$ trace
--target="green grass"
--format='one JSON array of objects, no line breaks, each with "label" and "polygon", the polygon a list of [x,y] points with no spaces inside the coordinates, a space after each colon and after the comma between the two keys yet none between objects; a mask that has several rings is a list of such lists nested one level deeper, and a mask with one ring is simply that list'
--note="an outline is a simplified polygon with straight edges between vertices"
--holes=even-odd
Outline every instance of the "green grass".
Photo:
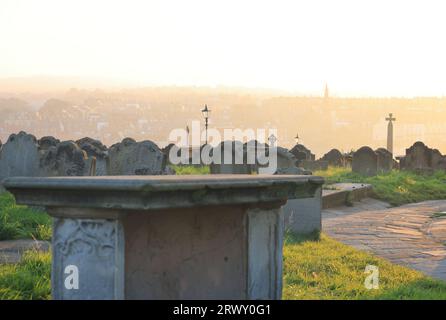
[{"label": "green grass", "polygon": [[355,182],[372,184],[376,198],[386,201],[395,206],[404,204],[430,200],[435,200],[446,199],[446,171],[437,171],[430,175],[422,174],[406,171],[398,171],[394,170],[390,172],[371,177],[366,177],[352,172],[351,169],[330,167],[327,171],[315,171],[314,174],[325,177],[327,185],[342,182]]},{"label": "green grass", "polygon": [[16,205],[14,197],[9,193],[5,192],[0,194],[0,240],[6,240],[30,238],[40,240],[49,240],[51,237],[51,219],[45,212],[30,208],[26,206]]},{"label": "green grass", "polygon": [[22,258],[22,260],[19,264],[11,265],[0,265],[0,300],[26,300],[35,299],[42,300],[51,298],[50,272],[51,268],[51,254],[34,251],[27,251]]},{"label": "green grass", "polygon": [[210,174],[210,167],[208,166],[203,166],[183,165],[181,166],[175,165],[170,166],[174,169],[177,175],[197,175]]},{"label": "green grass", "polygon": [[[324,235],[318,240],[307,238],[299,238],[289,233],[285,237],[284,254],[283,299],[437,299],[446,299],[446,282],[432,279],[414,270],[392,264],[384,260],[340,243]],[[39,253],[32,251],[26,253],[21,263],[14,265],[0,265],[0,299],[50,299],[50,269],[51,257],[50,253]],[[380,288],[369,290],[365,288],[364,281],[367,276],[364,272],[366,265],[374,265],[379,267],[379,282]]]},{"label": "green grass", "polygon": [[[430,278],[417,271],[394,264],[365,252],[360,251],[336,241],[324,235],[318,240],[299,238],[288,233],[285,238],[284,253],[283,299],[340,299],[344,300],[359,299],[446,299],[446,282]],[[367,275],[364,271],[367,265],[373,265],[379,267],[379,289],[367,289],[364,284]]]}]

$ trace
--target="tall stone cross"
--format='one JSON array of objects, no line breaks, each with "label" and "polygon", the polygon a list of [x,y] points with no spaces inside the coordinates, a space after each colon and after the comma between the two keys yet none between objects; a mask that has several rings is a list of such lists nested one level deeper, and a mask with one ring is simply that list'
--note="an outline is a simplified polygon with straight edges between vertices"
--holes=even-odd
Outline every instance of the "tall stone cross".
[{"label": "tall stone cross", "polygon": [[387,122],[388,120],[387,135],[387,150],[391,153],[393,154],[393,121],[396,121],[396,118],[394,118],[392,113],[389,113],[389,115],[386,119]]},{"label": "tall stone cross", "polygon": [[270,144],[271,145],[269,146],[274,148],[276,145],[277,139],[275,135],[273,134],[271,134],[268,139]]}]

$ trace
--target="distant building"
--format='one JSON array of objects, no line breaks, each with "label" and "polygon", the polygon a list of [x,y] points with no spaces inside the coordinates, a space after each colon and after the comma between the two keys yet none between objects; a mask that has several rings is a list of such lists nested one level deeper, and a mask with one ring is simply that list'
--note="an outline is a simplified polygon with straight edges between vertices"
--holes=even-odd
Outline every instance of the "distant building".
[{"label": "distant building", "polygon": [[329,98],[329,92],[328,85],[326,82],[325,86],[324,95],[324,99],[328,100]]}]

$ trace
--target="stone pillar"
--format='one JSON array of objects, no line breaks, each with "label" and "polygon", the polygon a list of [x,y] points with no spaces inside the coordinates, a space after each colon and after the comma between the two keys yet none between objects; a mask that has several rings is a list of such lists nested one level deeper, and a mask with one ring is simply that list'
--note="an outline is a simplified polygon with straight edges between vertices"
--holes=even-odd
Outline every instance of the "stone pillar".
[{"label": "stone pillar", "polygon": [[[281,208],[288,198],[314,198],[319,191],[323,182],[322,178],[311,176],[287,176],[210,175],[206,176],[74,177],[42,178],[11,178],[5,181],[6,188],[15,195],[18,204],[46,206],[49,213],[54,217],[52,287],[54,299],[280,299],[282,288],[282,263],[283,213]],[[72,277],[73,269],[78,274],[78,287],[73,288]]]}]

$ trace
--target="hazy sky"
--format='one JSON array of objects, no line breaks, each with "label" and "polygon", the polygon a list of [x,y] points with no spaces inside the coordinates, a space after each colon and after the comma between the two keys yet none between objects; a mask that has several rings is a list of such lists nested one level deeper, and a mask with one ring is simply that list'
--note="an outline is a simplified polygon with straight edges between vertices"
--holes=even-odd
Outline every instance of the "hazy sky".
[{"label": "hazy sky", "polygon": [[163,84],[192,85],[229,85],[283,89],[298,93],[321,94],[326,81],[334,95],[446,95],[446,2],[441,0],[400,1],[392,0],[349,1],[327,0],[288,1],[274,0],[269,1],[227,0],[218,1],[172,0],[153,1],[119,0],[0,0],[0,77],[43,75],[97,77],[121,80],[139,85]]}]

